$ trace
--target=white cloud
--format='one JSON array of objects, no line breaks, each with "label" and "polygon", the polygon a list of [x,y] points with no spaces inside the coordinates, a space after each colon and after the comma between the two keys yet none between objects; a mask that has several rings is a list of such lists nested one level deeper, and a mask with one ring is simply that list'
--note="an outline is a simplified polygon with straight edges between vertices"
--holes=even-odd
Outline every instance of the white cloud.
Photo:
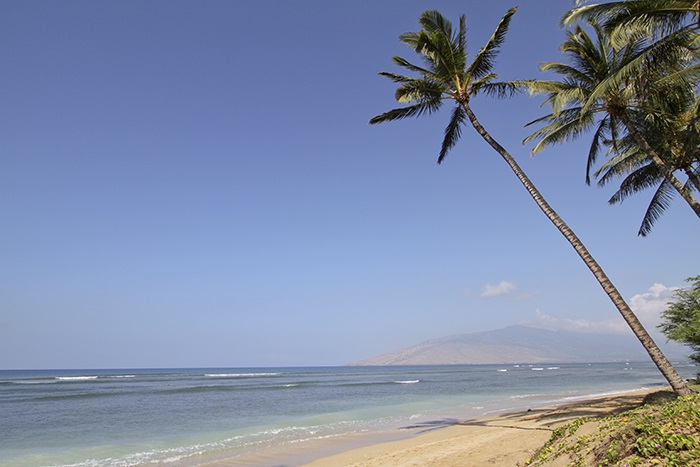
[{"label": "white cloud", "polygon": [[491,284],[486,284],[481,294],[481,298],[490,298],[502,295],[508,294],[516,289],[516,285],[513,283],[505,280],[495,285]]},{"label": "white cloud", "polygon": [[[524,321],[522,324],[554,330],[594,333],[629,333],[629,327],[617,313],[614,319],[595,321],[579,319],[558,318],[544,313],[536,308],[535,313],[535,319],[531,321]],[[656,327],[659,323],[661,313],[667,309],[668,302],[674,299],[674,293],[679,287],[667,287],[660,283],[655,283],[649,288],[648,292],[635,295],[628,301],[630,307],[640,320],[649,333],[658,334]]]},{"label": "white cloud", "polygon": [[646,293],[634,295],[629,302],[630,307],[635,313],[645,327],[650,328],[655,327],[659,324],[661,313],[667,309],[668,303],[674,299],[674,293],[679,287],[667,287],[660,283],[655,283],[650,287]]},{"label": "white cloud", "polygon": [[614,333],[616,334],[629,332],[629,329],[624,321],[620,318],[601,321],[593,321],[581,319],[565,319],[557,318],[542,312],[536,308],[534,321],[526,321],[522,324],[558,331],[568,331],[586,333]]}]

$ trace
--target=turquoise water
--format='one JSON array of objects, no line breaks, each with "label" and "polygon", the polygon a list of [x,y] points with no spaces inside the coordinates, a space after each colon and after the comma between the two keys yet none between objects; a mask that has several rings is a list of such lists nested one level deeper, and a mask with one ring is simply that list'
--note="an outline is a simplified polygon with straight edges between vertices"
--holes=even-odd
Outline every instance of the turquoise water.
[{"label": "turquoise water", "polygon": [[[231,458],[280,446],[355,434],[386,431],[441,420],[472,418],[496,412],[595,395],[615,393],[665,384],[662,377],[651,363],[619,363],[593,364],[501,365],[209,369],[0,371],[0,466],[128,466],[162,463],[167,465],[196,464],[211,456]],[[686,363],[676,366],[683,377],[693,377],[698,368]]]}]

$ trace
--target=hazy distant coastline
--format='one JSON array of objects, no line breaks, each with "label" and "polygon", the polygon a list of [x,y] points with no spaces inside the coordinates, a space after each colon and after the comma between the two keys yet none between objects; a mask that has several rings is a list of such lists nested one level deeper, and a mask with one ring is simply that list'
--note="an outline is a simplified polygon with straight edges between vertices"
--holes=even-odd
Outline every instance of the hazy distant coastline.
[{"label": "hazy distant coastline", "polygon": [[[633,335],[579,333],[550,330],[525,326],[511,326],[497,330],[450,336],[420,343],[414,346],[374,357],[349,363],[354,366],[397,365],[483,364],[541,363],[552,362],[567,362],[571,363],[584,362],[644,361],[650,358]],[[665,349],[669,358],[685,360],[685,355],[680,349]]]}]

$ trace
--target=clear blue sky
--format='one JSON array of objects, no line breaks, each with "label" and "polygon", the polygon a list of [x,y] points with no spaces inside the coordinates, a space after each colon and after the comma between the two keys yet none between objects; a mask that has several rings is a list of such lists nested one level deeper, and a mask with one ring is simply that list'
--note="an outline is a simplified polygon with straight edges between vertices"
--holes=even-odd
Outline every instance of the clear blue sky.
[{"label": "clear blue sky", "polygon": [[[505,164],[470,129],[442,166],[435,163],[448,114],[369,127],[368,118],[396,106],[393,85],[376,72],[393,70],[392,55],[413,56],[398,40],[399,33],[416,29],[420,12],[435,7],[455,22],[461,12],[468,16],[470,51],[475,54],[514,2],[496,1],[165,1],[3,1],[0,9],[0,368],[334,365],[372,356],[434,338],[528,322],[555,328],[621,329],[617,312],[578,257],[538,209]],[[584,186],[586,141],[550,149],[532,159],[520,142],[527,133],[524,123],[543,114],[539,99],[525,96],[501,102],[479,97],[472,105],[486,127],[513,153],[552,205],[582,238],[622,292],[650,323],[672,288],[700,272],[700,222],[679,199],[647,239],[635,235],[650,193],[611,208],[605,203],[613,190]],[[557,49],[563,36],[557,20],[573,2],[549,0],[522,1],[496,68],[503,79],[540,77],[538,63],[561,58]]]}]

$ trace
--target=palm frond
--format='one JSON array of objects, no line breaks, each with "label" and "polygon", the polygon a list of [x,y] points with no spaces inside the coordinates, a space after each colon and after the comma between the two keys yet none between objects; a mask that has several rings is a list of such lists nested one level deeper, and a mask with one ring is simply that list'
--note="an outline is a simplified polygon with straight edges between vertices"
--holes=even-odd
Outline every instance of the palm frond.
[{"label": "palm frond", "polygon": [[395,64],[402,67],[414,72],[427,76],[434,77],[434,73],[431,71],[425,68],[417,66],[411,63],[407,60],[398,56],[396,56],[391,59]]},{"label": "palm frond", "polygon": [[685,82],[692,86],[700,81],[700,64],[694,64],[684,68],[670,72],[661,77],[654,83],[656,87],[671,85],[671,86],[675,86],[680,82]]},{"label": "palm frond", "polygon": [[444,159],[451,148],[455,146],[461,136],[461,129],[467,118],[465,111],[461,105],[456,105],[454,109],[449,123],[445,130],[445,134],[438,160],[438,164],[441,164]]},{"label": "palm frond", "polygon": [[399,35],[399,40],[411,48],[416,49],[421,33],[422,32],[406,32]]},{"label": "palm frond", "polygon": [[478,52],[467,70],[467,76],[478,79],[490,73],[495,63],[495,60],[505,39],[505,36],[509,27],[511,19],[517,10],[516,6],[507,12],[501,19],[494,32],[485,45]]},{"label": "palm frond", "polygon": [[461,15],[459,19],[459,27],[457,37],[457,49],[465,52],[466,56],[467,44],[466,33],[467,29],[466,22],[466,15]]},{"label": "palm frond", "polygon": [[389,111],[371,118],[369,122],[371,124],[376,124],[391,121],[399,120],[411,117],[419,117],[426,114],[432,114],[438,110],[443,102],[440,101],[436,102],[432,102],[420,103],[409,106],[393,109]]},{"label": "palm frond", "polygon": [[603,140],[607,131],[609,131],[609,117],[605,116],[600,122],[593,135],[591,146],[590,146],[587,160],[586,169],[585,181],[588,186],[591,182],[590,174],[601,148]]},{"label": "palm frond", "polygon": [[398,102],[405,103],[424,103],[428,104],[436,102],[440,102],[444,88],[441,84],[427,79],[416,79],[401,84],[395,91],[395,98]]},{"label": "palm frond", "polygon": [[602,23],[604,19],[612,15],[625,10],[625,2],[619,1],[617,2],[611,2],[603,4],[596,4],[588,5],[572,9],[563,16],[560,21],[560,25],[563,26],[569,25],[582,20],[591,20]]},{"label": "palm frond", "polygon": [[648,164],[632,172],[622,181],[619,188],[609,200],[609,204],[617,204],[622,202],[631,195],[654,186],[663,181],[663,177],[653,164]]},{"label": "palm frond", "polygon": [[497,75],[493,75],[488,75],[480,80],[472,83],[472,95],[482,92],[487,95],[500,99],[505,98],[509,98],[529,88],[527,84],[530,80],[518,80],[507,82],[490,82],[489,80]]},{"label": "palm frond", "polygon": [[588,85],[592,85],[593,81],[592,77],[584,71],[573,66],[557,62],[545,62],[540,65],[540,70],[546,72],[553,72],[566,77],[567,80],[573,83]]},{"label": "palm frond", "polygon": [[655,192],[645,213],[640,227],[638,233],[639,236],[647,236],[651,231],[656,222],[666,211],[670,205],[674,197],[675,191],[668,180],[663,180]]},{"label": "palm frond", "polygon": [[438,10],[426,10],[421,15],[419,19],[419,23],[428,33],[435,34],[441,34],[451,39],[453,34],[451,22],[444,17]]},{"label": "palm frond", "polygon": [[[552,107],[553,114],[558,114],[571,105],[582,105],[585,101],[585,91],[579,87],[563,87],[560,91],[550,96],[548,101]],[[594,113],[594,109],[587,109],[583,107],[580,107],[582,113]]]},{"label": "palm frond", "polygon": [[567,109],[558,115],[552,114],[548,117],[549,124],[539,129],[527,137],[522,143],[525,144],[534,140],[539,139],[539,141],[531,151],[533,155],[544,149],[545,147],[561,143],[575,138],[587,130],[593,122],[593,117],[589,114],[581,114],[579,107],[578,108]]},{"label": "palm frond", "polygon": [[378,74],[381,76],[387,77],[396,83],[402,83],[414,81],[417,79],[412,77],[411,77],[390,72],[379,72]]},{"label": "palm frond", "polygon": [[640,151],[636,147],[631,149],[622,151],[615,151],[616,154],[603,164],[594,174],[598,181],[598,186],[602,187],[614,180],[620,177],[625,177],[631,173],[640,170],[638,176],[645,174],[643,178],[653,177],[658,181],[662,180],[663,176],[656,165],[649,162],[648,156]]}]

